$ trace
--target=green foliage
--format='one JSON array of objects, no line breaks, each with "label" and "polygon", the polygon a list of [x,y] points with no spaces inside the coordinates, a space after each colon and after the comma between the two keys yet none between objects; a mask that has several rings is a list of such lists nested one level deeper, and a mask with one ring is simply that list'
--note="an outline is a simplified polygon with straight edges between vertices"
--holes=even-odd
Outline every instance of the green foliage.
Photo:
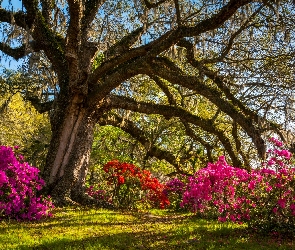
[{"label": "green foliage", "polygon": [[14,95],[6,94],[0,102],[0,106],[5,104],[5,107],[0,115],[0,145],[6,145],[13,146],[15,145],[20,146],[20,153],[22,153],[27,161],[34,166],[42,168],[47,151],[47,147],[50,139],[51,134],[49,121],[47,114],[39,114],[29,102],[25,102],[20,93]]},{"label": "green foliage", "polygon": [[[122,162],[127,162],[138,163],[136,157],[135,159],[135,154],[141,152],[138,144],[131,136],[120,129],[112,126],[97,126],[95,130],[94,139],[93,146],[92,144],[91,162],[97,165],[103,165],[112,160],[116,159]],[[139,155],[136,156],[139,158]]]},{"label": "green foliage", "polygon": [[92,70],[94,70],[99,67],[102,63],[104,59],[104,54],[102,53],[98,53],[96,57],[94,59],[92,65]]},{"label": "green foliage", "polygon": [[[155,176],[160,177],[171,172],[171,165],[165,161],[159,160],[153,157],[148,159],[146,157],[147,151],[145,147],[138,142],[130,135],[117,127],[109,126],[97,126],[95,130],[94,139],[91,155],[90,164],[88,175],[88,181],[87,186],[92,185],[96,183],[100,183],[104,178],[103,171],[102,169],[104,164],[115,159],[121,162],[129,162],[141,167],[141,168],[150,170]],[[153,129],[153,126],[148,127],[146,123],[147,128]]]}]

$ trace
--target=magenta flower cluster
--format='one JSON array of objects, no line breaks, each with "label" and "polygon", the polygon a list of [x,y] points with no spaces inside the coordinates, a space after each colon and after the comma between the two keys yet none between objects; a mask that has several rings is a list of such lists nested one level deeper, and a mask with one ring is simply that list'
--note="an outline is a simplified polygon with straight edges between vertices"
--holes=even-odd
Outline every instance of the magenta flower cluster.
[{"label": "magenta flower cluster", "polygon": [[112,203],[111,197],[108,195],[106,191],[102,189],[98,189],[93,186],[90,186],[86,191],[88,195],[98,200],[102,200]]},{"label": "magenta flower cluster", "polygon": [[274,137],[270,137],[269,139],[269,143],[270,142],[273,144],[277,147],[282,147],[283,146],[283,142],[282,142],[276,138]]},{"label": "magenta flower cluster", "polygon": [[164,191],[168,195],[170,193],[178,193],[182,194],[185,187],[185,186],[184,182],[178,179],[179,178],[176,178],[169,180],[166,184],[165,183],[166,187]]},{"label": "magenta flower cluster", "polygon": [[[284,144],[274,138],[270,138],[269,141],[274,144],[275,149],[269,150],[267,160],[262,164],[261,168],[252,169],[251,171],[230,166],[226,161],[225,157],[221,156],[216,163],[209,163],[206,168],[201,169],[192,176],[187,178],[185,187],[182,196],[181,206],[185,207],[198,214],[211,215],[218,217],[219,221],[224,222],[229,220],[240,223],[245,222],[252,227],[270,228],[287,227],[295,229],[295,168],[291,166],[291,158],[292,154],[287,150],[282,148]],[[177,184],[174,188],[178,194],[181,180],[174,180],[170,184]]]},{"label": "magenta flower cluster", "polygon": [[287,150],[282,148],[284,144],[275,138],[273,137],[269,139],[270,142],[274,144],[275,148],[273,149],[268,150],[268,160],[265,164],[264,162],[264,166],[267,165],[267,167],[271,168],[272,169],[276,169],[284,167],[288,168],[289,160],[291,159],[292,153]]},{"label": "magenta flower cluster", "polygon": [[164,195],[169,198],[170,203],[169,208],[172,209],[181,211],[186,210],[188,210],[180,206],[180,204],[182,200],[183,193],[185,190],[186,189],[185,176],[183,176],[183,178],[181,180],[177,178],[170,179],[169,181],[165,183],[165,188],[163,191]]},{"label": "magenta flower cluster", "polygon": [[208,163],[207,167],[197,171],[193,177],[189,177],[186,190],[183,194],[183,198],[181,206],[187,206],[194,212],[202,213],[215,212],[220,215],[219,218],[220,221],[225,221],[228,219],[235,220],[242,220],[242,218],[249,218],[248,210],[241,214],[240,208],[242,203],[246,201],[246,196],[237,197],[237,187],[240,185],[245,186],[249,178],[249,175],[247,171],[243,169],[233,167],[227,164],[224,156],[221,156],[216,163]]},{"label": "magenta flower cluster", "polygon": [[13,218],[19,220],[37,220],[47,216],[52,216],[50,211],[53,207],[50,197],[37,197],[36,192],[44,186],[44,182],[38,175],[40,170],[31,166],[26,162],[23,161],[23,157],[20,155],[16,155],[11,147],[0,146],[0,218]]}]

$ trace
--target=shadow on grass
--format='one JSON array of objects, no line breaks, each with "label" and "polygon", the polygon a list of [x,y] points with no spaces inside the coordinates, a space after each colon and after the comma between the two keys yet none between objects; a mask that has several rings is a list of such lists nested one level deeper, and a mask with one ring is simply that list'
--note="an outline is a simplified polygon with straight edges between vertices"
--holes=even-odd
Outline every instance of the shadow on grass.
[{"label": "shadow on grass", "polygon": [[[27,228],[37,227],[41,230],[58,228],[64,227],[65,228],[95,226],[120,226],[139,225],[155,223],[175,224],[180,223],[184,220],[190,218],[187,216],[154,216],[149,214],[127,213],[111,212],[113,213],[107,212],[105,213],[101,212],[100,213],[84,214],[80,214],[71,216],[67,216],[59,218],[53,218],[45,219],[40,221],[32,222],[23,222],[19,223],[15,221],[10,224],[9,229],[16,229],[20,227]],[[118,220],[118,215],[126,216],[122,220]],[[198,221],[199,224],[207,224],[204,222]],[[130,221],[126,221],[126,217],[130,217]],[[4,229],[0,227],[0,232],[4,230]]]},{"label": "shadow on grass", "polygon": [[77,240],[59,239],[39,245],[33,246],[27,246],[23,245],[18,249],[51,249],[103,249],[126,250],[133,249],[154,250],[185,249],[196,249],[200,250],[205,249],[255,249],[255,250],[262,249],[294,249],[292,245],[288,246],[281,246],[277,244],[269,244],[269,242],[262,242],[256,239],[256,241],[244,242],[238,242],[237,238],[231,239],[232,235],[227,233],[218,231],[204,234],[199,238],[190,238],[191,234],[175,235],[173,231],[169,233],[137,232],[139,233],[125,233],[125,232],[109,235],[87,237]]},{"label": "shadow on grass", "polygon": [[[213,228],[209,221],[180,216],[162,217],[164,216],[147,216],[138,214],[133,221],[127,222],[115,221],[115,214],[106,213],[100,213],[101,216],[108,216],[111,221],[102,222],[97,220],[91,220],[89,217],[94,215],[77,216],[80,221],[72,222],[70,221],[64,222],[57,219],[51,219],[52,223],[44,225],[36,223],[39,230],[46,230],[47,227],[80,227],[86,228],[89,226],[97,226],[109,228],[119,226],[119,232],[91,232],[91,235],[87,235],[80,239],[70,238],[65,237],[52,239],[34,246],[23,244],[17,249],[91,249],[122,250],[137,249],[148,250],[191,249],[195,249],[199,250],[206,249],[245,249],[249,250],[253,249],[257,250],[262,249],[294,249],[295,246],[293,241],[285,242],[281,242],[276,239],[266,238],[253,234],[242,228],[232,228],[223,224],[219,224],[215,222]],[[126,214],[127,217],[133,214]],[[164,227],[168,224],[168,228]],[[163,227],[162,231],[159,229]]]}]

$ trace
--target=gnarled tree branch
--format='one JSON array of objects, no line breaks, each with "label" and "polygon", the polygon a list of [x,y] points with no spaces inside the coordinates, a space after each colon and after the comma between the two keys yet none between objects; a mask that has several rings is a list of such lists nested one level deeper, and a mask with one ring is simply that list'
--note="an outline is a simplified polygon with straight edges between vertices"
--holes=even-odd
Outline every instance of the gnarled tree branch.
[{"label": "gnarled tree branch", "polygon": [[211,17],[205,20],[200,22],[194,26],[188,27],[181,26],[174,30],[169,31],[155,40],[146,45],[141,46],[137,48],[131,49],[126,53],[106,62],[94,71],[89,80],[93,85],[102,77],[110,71],[117,67],[118,65],[126,63],[128,61],[133,61],[137,57],[145,57],[146,62],[147,60],[148,62],[151,56],[156,56],[178,42],[182,38],[189,36],[197,36],[202,33],[211,30],[218,28],[220,26],[229,18],[235,13],[238,8],[251,2],[251,0],[231,0],[228,4],[221,8],[219,12]]},{"label": "gnarled tree branch", "polygon": [[33,52],[38,52],[42,49],[41,48],[37,46],[37,44],[33,41],[28,44],[24,44],[21,46],[16,48],[12,48],[8,45],[5,43],[0,42],[0,50],[6,54],[12,57],[16,60],[17,60]]},{"label": "gnarled tree branch", "polygon": [[27,26],[31,26],[30,20],[28,20],[27,16],[28,15],[21,11],[14,13],[11,11],[6,10],[2,8],[0,8],[0,21],[8,23],[12,25],[15,24],[20,27],[24,29],[26,29]]},{"label": "gnarled tree branch", "polygon": [[101,6],[106,0],[86,0],[85,3],[85,8],[83,13],[82,22],[82,35],[87,35],[87,30],[89,27],[92,21],[93,21],[98,10]]},{"label": "gnarled tree branch", "polygon": [[110,95],[106,98],[105,102],[108,108],[120,108],[137,112],[148,114],[158,114],[162,115],[167,119],[174,117],[178,117],[182,120],[186,121],[187,123],[191,123],[214,135],[218,137],[225,149],[227,151],[235,166],[242,166],[242,164],[232,148],[230,141],[227,137],[222,131],[215,127],[209,119],[205,119],[191,113],[183,109],[184,108],[170,106],[143,102],[137,102],[130,98],[125,97],[121,96]]},{"label": "gnarled tree branch", "polygon": [[[201,81],[198,77],[186,75],[182,75],[175,71],[169,70],[170,61],[164,58],[155,58],[150,61],[150,67],[145,67],[147,75],[152,75],[156,74],[162,78],[165,79],[174,84],[178,84],[192,90],[196,91],[196,93],[201,95],[205,97],[221,109],[220,110],[229,115],[233,119],[240,124],[240,125],[252,139],[256,147],[261,158],[265,158],[265,145],[264,141],[261,136],[261,132],[259,127],[255,126],[251,117],[247,117],[241,110],[240,108],[235,106],[232,102],[228,101],[224,98],[224,93],[218,89],[211,86],[207,85]],[[165,61],[168,61],[166,65]]]}]

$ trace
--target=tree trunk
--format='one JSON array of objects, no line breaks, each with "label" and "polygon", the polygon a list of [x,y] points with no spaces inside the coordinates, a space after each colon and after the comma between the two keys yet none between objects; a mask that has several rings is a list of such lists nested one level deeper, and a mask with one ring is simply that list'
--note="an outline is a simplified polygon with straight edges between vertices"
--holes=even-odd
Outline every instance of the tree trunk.
[{"label": "tree trunk", "polygon": [[81,197],[85,194],[84,189],[85,180],[87,172],[93,139],[93,131],[95,123],[87,109],[83,107],[83,104],[72,100],[66,109],[57,108],[51,121],[52,129],[52,137],[44,171],[43,176],[46,182],[46,191],[50,194],[57,205],[66,205],[73,201],[80,202]]}]

